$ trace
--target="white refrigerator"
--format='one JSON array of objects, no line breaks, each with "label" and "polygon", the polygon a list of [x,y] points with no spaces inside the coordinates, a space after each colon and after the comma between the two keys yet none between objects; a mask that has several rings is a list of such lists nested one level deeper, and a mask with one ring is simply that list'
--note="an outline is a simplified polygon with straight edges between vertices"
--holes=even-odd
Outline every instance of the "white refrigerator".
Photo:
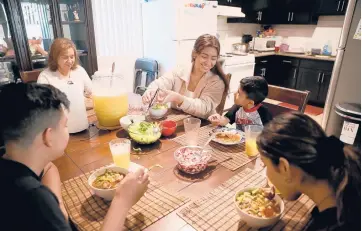
[{"label": "white refrigerator", "polygon": [[339,115],[337,115],[334,108],[336,104],[344,102],[349,103],[361,104],[361,40],[355,38],[355,33],[359,25],[361,17],[361,0],[349,0],[347,8],[343,27],[337,52],[336,60],[334,66],[324,111],[322,126],[328,135],[333,135],[340,136],[341,124],[339,124],[340,120]]},{"label": "white refrigerator", "polygon": [[143,39],[144,57],[154,59],[158,61],[161,75],[166,72],[171,70],[177,66],[191,63],[191,53],[195,42],[198,37],[203,34],[209,34],[216,35],[217,31],[217,1],[179,0],[151,0],[142,4],[143,34]]}]

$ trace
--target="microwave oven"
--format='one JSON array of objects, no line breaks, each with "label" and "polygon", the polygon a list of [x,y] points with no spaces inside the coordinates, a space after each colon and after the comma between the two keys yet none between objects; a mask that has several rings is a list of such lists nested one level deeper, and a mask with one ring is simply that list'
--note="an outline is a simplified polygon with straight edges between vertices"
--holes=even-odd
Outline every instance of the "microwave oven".
[{"label": "microwave oven", "polygon": [[274,51],[275,49],[276,44],[277,40],[276,38],[254,38],[253,50],[254,49],[256,51]]}]

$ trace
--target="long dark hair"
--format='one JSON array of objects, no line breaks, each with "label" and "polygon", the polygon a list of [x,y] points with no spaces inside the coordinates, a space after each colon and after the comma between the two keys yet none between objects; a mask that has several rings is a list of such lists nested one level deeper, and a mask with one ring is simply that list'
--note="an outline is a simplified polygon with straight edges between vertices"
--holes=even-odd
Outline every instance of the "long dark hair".
[{"label": "long dark hair", "polygon": [[[194,45],[193,51],[199,54],[207,47],[212,47],[216,49],[217,50],[217,54],[219,57],[220,53],[220,45],[219,40],[214,36],[209,34],[205,34],[198,37]],[[221,78],[225,85],[225,91],[228,91],[229,85],[225,74],[222,68],[222,65],[218,59],[215,66],[210,70]],[[193,58],[191,54],[192,61],[194,61],[194,56]]]},{"label": "long dark hair", "polygon": [[323,130],[314,120],[307,116],[298,112],[295,112],[281,115],[273,119],[270,123],[266,125],[260,136],[258,137],[257,142],[261,154],[271,159],[274,164],[279,164],[279,158],[283,157],[292,164],[300,168],[311,176],[317,179],[326,179],[335,191],[337,202],[337,219],[340,225],[344,223],[347,225],[360,221],[361,215],[361,189],[360,191],[361,184],[360,151],[350,146],[346,146],[334,136],[327,137]]}]

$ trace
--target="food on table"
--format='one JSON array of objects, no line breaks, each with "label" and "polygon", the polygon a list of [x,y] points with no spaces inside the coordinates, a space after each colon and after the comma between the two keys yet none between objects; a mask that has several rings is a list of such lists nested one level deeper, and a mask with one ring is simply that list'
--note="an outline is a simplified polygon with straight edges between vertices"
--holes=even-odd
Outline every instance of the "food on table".
[{"label": "food on table", "polygon": [[155,110],[166,109],[168,108],[167,104],[165,104],[157,103],[153,105],[152,108],[153,109]]},{"label": "food on table", "polygon": [[131,138],[138,143],[143,144],[150,144],[156,142],[161,136],[161,132],[160,125],[156,123],[154,123],[142,121],[142,122],[133,123],[128,127],[128,131]]},{"label": "food on table", "polygon": [[276,201],[271,195],[271,193],[261,188],[250,190],[241,193],[236,197],[236,201],[238,204],[239,208],[248,214],[251,215],[262,218],[270,218],[279,215],[281,211],[280,206]]},{"label": "food on table", "polygon": [[104,174],[102,174],[96,177],[97,178],[93,181],[92,186],[99,189],[113,189],[117,187],[117,184],[121,182],[121,181],[124,177],[124,175],[118,172],[106,169]]},{"label": "food on table", "polygon": [[220,132],[222,133],[217,133],[215,136],[216,139],[226,143],[233,143],[237,142],[241,140],[241,136],[242,135],[233,133],[227,132]]},{"label": "food on table", "polygon": [[171,121],[172,120],[168,121],[163,121],[162,124],[162,135],[168,137],[166,136],[170,136],[174,134],[176,130],[177,124],[175,121]]},{"label": "food on table", "polygon": [[191,174],[196,174],[206,169],[208,162],[211,157],[210,153],[205,151],[200,147],[182,147],[176,151],[174,155],[176,160],[178,163],[177,168],[178,166],[178,169],[184,172]]}]

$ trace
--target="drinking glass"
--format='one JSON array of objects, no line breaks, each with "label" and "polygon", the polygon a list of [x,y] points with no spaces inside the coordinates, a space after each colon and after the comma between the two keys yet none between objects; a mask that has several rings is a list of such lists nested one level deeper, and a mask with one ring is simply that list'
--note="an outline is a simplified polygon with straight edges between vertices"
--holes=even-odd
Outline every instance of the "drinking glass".
[{"label": "drinking glass", "polygon": [[256,141],[257,136],[262,132],[263,127],[258,125],[247,125],[249,126],[245,126],[245,140],[246,154],[251,157],[258,155],[259,153],[257,146]]},{"label": "drinking glass", "polygon": [[113,160],[116,166],[126,169],[128,169],[130,165],[130,157],[131,145],[131,141],[127,139],[121,138],[117,138],[119,139],[115,139],[109,142],[109,144],[112,155]]},{"label": "drinking glass", "polygon": [[196,118],[188,118],[183,120],[184,124],[184,125],[186,140],[187,145],[197,146],[198,144],[198,137],[199,131],[201,124],[201,120]]}]

